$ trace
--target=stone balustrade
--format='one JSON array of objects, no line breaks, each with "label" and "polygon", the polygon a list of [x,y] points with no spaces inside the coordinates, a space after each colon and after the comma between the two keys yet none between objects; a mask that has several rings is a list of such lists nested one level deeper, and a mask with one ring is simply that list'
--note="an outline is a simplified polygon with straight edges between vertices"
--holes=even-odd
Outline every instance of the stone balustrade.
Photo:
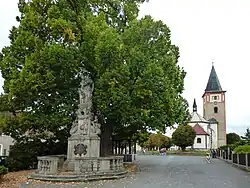
[{"label": "stone balustrade", "polygon": [[38,160],[38,168],[36,173],[40,174],[53,175],[59,173],[63,166],[64,161],[65,161],[66,156],[64,155],[53,155],[49,156],[41,156],[37,158]]},{"label": "stone balustrade", "polygon": [[93,158],[79,157],[75,157],[75,162],[76,160],[74,171],[79,174],[79,173],[83,173],[90,172],[88,173],[104,172],[115,172],[124,171],[123,160],[124,157],[122,156],[112,156],[110,157],[103,157]]}]

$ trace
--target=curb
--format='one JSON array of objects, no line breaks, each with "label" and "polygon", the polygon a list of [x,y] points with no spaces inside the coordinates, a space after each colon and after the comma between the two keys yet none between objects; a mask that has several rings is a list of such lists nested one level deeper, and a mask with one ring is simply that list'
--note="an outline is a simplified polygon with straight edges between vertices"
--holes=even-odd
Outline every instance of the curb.
[{"label": "curb", "polygon": [[33,174],[29,176],[28,175],[28,179],[35,180],[45,181],[56,182],[62,182],[66,183],[73,182],[86,182],[104,180],[108,180],[124,178],[127,176],[128,172],[129,171],[123,171],[125,172],[120,172],[109,174],[101,174],[83,175],[45,175]]}]

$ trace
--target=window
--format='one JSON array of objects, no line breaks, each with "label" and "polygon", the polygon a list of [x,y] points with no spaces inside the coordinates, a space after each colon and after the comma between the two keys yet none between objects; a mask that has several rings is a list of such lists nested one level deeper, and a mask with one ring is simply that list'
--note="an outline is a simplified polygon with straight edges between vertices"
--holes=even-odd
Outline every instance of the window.
[{"label": "window", "polygon": [[7,150],[5,148],[3,151],[3,156],[6,156],[7,154]]},{"label": "window", "polygon": [[214,113],[218,113],[218,107],[214,107]]},{"label": "window", "polygon": [[201,143],[201,138],[197,138],[197,143]]},{"label": "window", "polygon": [[219,98],[219,96],[212,96],[212,100],[218,100]]}]

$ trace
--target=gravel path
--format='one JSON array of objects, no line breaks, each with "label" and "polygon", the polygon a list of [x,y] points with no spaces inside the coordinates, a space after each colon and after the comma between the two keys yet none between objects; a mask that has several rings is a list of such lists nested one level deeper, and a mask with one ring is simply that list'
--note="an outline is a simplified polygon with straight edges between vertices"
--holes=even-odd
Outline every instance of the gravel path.
[{"label": "gravel path", "polygon": [[63,185],[59,184],[49,185],[44,185],[22,186],[29,188],[250,188],[250,175],[246,172],[217,159],[213,159],[212,163],[208,164],[203,157],[191,156],[137,156],[137,162],[140,169],[138,173],[129,176],[120,180],[108,181],[104,181],[76,184],[69,184]]}]

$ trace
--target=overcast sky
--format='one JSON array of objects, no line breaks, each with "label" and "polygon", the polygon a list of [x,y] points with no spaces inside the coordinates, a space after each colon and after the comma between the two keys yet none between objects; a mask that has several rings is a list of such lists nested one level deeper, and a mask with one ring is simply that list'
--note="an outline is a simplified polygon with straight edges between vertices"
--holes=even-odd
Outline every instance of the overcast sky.
[{"label": "overcast sky", "polygon": [[[250,127],[250,101],[248,96],[250,92],[248,81],[250,81],[249,65],[250,61],[250,20],[250,0],[153,0],[141,6],[140,16],[146,15],[150,15],[156,19],[161,20],[168,25],[172,33],[172,42],[180,48],[180,57],[179,62],[184,68],[187,73],[185,81],[185,87],[184,96],[188,101],[191,108],[194,97],[196,99],[198,107],[198,111],[202,116],[202,95],[206,87],[212,64],[212,60],[214,60],[214,65],[222,87],[226,91],[227,123],[227,132],[234,132],[243,135],[247,127]],[[8,37],[9,31],[13,25],[17,25],[15,18],[19,13],[17,7],[18,0],[13,0],[3,1],[0,2],[0,49],[10,43]],[[1,78],[0,85],[4,84]]]}]

